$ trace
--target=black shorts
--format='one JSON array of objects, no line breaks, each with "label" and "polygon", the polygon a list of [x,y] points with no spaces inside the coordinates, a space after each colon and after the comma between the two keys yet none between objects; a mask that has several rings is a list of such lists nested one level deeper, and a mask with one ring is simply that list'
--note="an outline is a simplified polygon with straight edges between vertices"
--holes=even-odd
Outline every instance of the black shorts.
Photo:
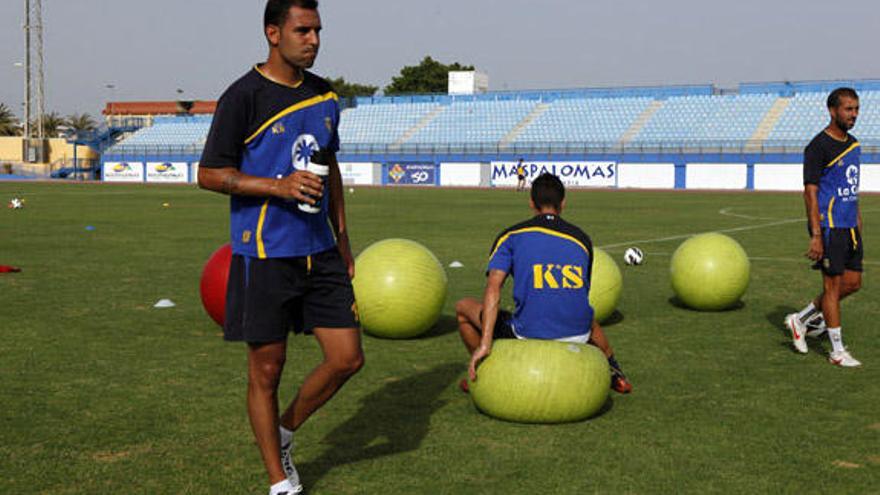
[{"label": "black shorts", "polygon": [[[509,311],[503,310],[499,310],[496,320],[493,333],[493,339],[514,339],[518,338],[515,334],[511,323],[512,315]],[[483,315],[481,311],[480,316],[481,323]]]},{"label": "black shorts", "polygon": [[859,228],[831,228],[823,230],[823,243],[824,251],[823,258],[813,265],[813,269],[821,269],[824,274],[830,276],[842,275],[846,271],[863,272],[863,244]]},{"label": "black shorts", "polygon": [[358,321],[354,294],[345,263],[336,248],[305,257],[257,259],[233,254],[229,273],[224,334],[225,340],[258,343],[285,341],[290,331],[310,333],[315,328],[358,328]]}]

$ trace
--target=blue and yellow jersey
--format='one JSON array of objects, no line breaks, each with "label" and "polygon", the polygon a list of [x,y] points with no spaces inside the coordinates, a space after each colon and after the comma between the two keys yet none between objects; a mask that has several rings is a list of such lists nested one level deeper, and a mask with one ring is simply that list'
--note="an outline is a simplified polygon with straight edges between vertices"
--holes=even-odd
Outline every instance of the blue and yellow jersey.
[{"label": "blue and yellow jersey", "polygon": [[582,230],[554,215],[543,214],[507,229],[497,237],[491,252],[487,270],[501,270],[514,278],[513,295],[516,307],[512,320],[513,330],[519,337],[552,340],[589,334],[594,312],[589,303],[589,295],[593,255],[593,247],[590,239]]},{"label": "blue and yellow jersey", "polygon": [[[313,157],[335,153],[339,147],[338,129],[339,116],[338,97],[326,81],[308,72],[304,72],[304,78],[296,87],[280,84],[269,79],[256,67],[230,86],[220,98],[200,163],[200,167],[216,168],[233,167],[248,175],[271,178],[281,178],[306,167]],[[328,219],[329,188],[325,188],[320,214],[310,214],[299,210],[295,202],[272,198],[232,195],[230,200],[231,216],[231,242],[234,253],[259,258],[306,256],[329,249],[336,244]]]},{"label": "blue and yellow jersey", "polygon": [[848,133],[846,141],[836,140],[823,131],[816,136],[804,150],[804,183],[818,185],[818,204],[822,228],[857,228],[858,210],[858,199],[861,149],[858,140]]}]

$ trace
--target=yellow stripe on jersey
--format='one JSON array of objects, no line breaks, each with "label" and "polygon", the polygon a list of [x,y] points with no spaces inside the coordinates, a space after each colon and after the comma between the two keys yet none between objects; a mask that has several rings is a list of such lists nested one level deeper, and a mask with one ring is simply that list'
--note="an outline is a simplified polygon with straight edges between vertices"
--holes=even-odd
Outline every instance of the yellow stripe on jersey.
[{"label": "yellow stripe on jersey", "polygon": [[536,232],[554,236],[574,242],[586,252],[589,253],[587,247],[577,239],[569,235],[553,230],[540,227],[528,227],[509,232],[500,238],[498,242],[490,255],[490,259],[492,258],[503,243],[511,236],[517,234],[529,232]]},{"label": "yellow stripe on jersey", "polygon": [[833,166],[837,161],[841,159],[850,152],[856,148],[861,146],[859,142],[855,142],[844,151],[828,163],[824,168],[828,168]]},{"label": "yellow stripe on jersey", "polygon": [[266,79],[280,85],[295,89],[299,87],[303,82],[305,78],[304,77],[295,83],[293,84],[289,84],[282,82],[276,80],[270,77],[264,72],[262,70],[258,65],[254,65],[253,69]]},{"label": "yellow stripe on jersey", "polygon": [[830,228],[834,228],[834,224],[832,211],[834,203],[836,199],[836,197],[832,197],[829,203],[827,211],[827,217],[829,222],[829,226]]},{"label": "yellow stripe on jersey", "polygon": [[334,92],[331,91],[324,94],[307,99],[293,105],[283,110],[268,120],[260,126],[258,130],[245,140],[244,144],[247,144],[253,140],[275,122],[283,117],[298,111],[324,102],[330,100],[338,101],[338,95]]},{"label": "yellow stripe on jersey", "polygon": [[263,229],[270,199],[266,199],[261,209],[258,221],[256,232],[257,245],[258,259],[264,259],[267,257],[262,235]]}]

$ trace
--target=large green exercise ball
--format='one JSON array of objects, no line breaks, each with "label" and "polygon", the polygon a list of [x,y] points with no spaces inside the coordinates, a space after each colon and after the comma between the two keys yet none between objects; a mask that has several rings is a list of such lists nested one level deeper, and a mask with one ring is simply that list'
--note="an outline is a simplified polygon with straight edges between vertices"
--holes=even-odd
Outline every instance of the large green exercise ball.
[{"label": "large green exercise ball", "polygon": [[726,235],[715,233],[706,233],[689,238],[678,247],[672,256],[670,269],[672,287],[678,299],[688,307],[699,310],[722,310],[734,306],[744,294],[749,283],[750,263],[746,253],[739,243]]},{"label": "large green exercise ball", "polygon": [[447,278],[443,267],[431,251],[417,242],[405,239],[386,239],[370,245],[356,259],[353,283],[360,321],[364,329],[369,334],[378,337],[399,339],[415,337],[427,331],[437,320],[446,298]]},{"label": "large green exercise ball", "polygon": [[558,423],[582,420],[596,414],[606,402],[610,384],[610,372],[606,357],[599,349],[591,345],[542,340],[524,340],[504,339],[494,341],[491,353],[478,367],[476,380],[469,383],[470,394],[477,408],[489,416],[508,421],[530,423]]},{"label": "large green exercise ball", "polygon": [[619,268],[613,258],[602,249],[593,247],[594,256],[589,297],[589,301],[594,310],[594,318],[601,323],[614,313],[622,293],[622,275]]}]

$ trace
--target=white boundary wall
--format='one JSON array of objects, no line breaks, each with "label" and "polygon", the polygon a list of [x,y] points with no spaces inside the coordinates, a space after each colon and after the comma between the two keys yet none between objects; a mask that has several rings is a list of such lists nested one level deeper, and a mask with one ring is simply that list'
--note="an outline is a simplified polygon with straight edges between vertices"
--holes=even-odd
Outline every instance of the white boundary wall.
[{"label": "white boundary wall", "polygon": [[618,166],[618,187],[623,188],[639,188],[672,189],[675,187],[675,167],[673,163],[620,163]]},{"label": "white boundary wall", "polygon": [[343,184],[360,185],[372,185],[376,182],[374,172],[374,162],[344,162],[339,164]]},{"label": "white boundary wall", "polygon": [[453,163],[440,163],[440,186],[465,186],[476,187],[481,185],[481,170],[482,164],[478,162],[457,162]]},{"label": "white boundary wall", "polygon": [[867,192],[880,192],[880,164],[862,164],[860,168],[860,191]]},{"label": "white boundary wall", "polygon": [[686,189],[746,189],[747,183],[747,165],[743,163],[689,163],[686,167]]},{"label": "white boundary wall", "polygon": [[[572,186],[597,185],[607,187],[664,189],[674,189],[676,172],[674,163],[661,163],[565,162],[537,162],[540,167],[578,164],[582,167],[613,167],[612,177],[595,177],[587,181],[566,181]],[[439,165],[439,186],[460,187],[514,186],[516,182],[515,176],[489,178],[494,170],[497,174],[498,168],[515,166],[516,162],[444,162]],[[747,165],[743,163],[690,163],[685,165],[686,189],[716,189],[745,190],[747,185]],[[775,191],[803,191],[802,174],[802,163],[755,163],[754,168],[754,190]],[[382,165],[372,162],[342,162],[340,168],[344,183],[354,185],[381,185],[381,176],[375,170]],[[106,162],[104,169],[104,180],[111,182],[142,182],[148,179],[147,174],[152,163],[128,162],[130,169],[115,171],[115,166],[126,162]],[[880,192],[880,163],[861,164],[860,190],[864,192]],[[190,181],[197,182],[198,162],[192,162],[190,166]]]},{"label": "white boundary wall", "polygon": [[803,191],[803,168],[802,164],[796,163],[778,164],[772,163],[756,163],[754,166],[754,190]]}]

